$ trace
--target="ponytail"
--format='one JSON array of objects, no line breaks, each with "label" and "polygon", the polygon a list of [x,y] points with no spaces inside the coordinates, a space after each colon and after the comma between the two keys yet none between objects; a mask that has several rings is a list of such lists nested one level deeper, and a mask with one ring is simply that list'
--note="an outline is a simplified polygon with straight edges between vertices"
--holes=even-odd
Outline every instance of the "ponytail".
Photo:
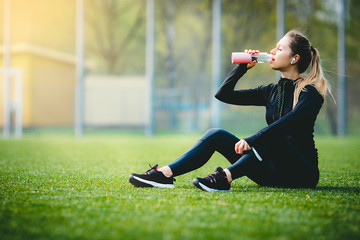
[{"label": "ponytail", "polygon": [[293,52],[300,55],[300,60],[298,66],[300,73],[303,73],[308,67],[311,62],[311,69],[306,77],[301,77],[296,81],[296,85],[294,93],[293,106],[294,109],[298,101],[299,96],[301,91],[305,91],[305,87],[308,85],[313,85],[326,101],[326,97],[328,91],[332,97],[330,86],[324,76],[323,71],[321,66],[320,57],[318,50],[311,45],[307,38],[300,33],[295,31],[291,31],[286,34],[291,38],[290,48],[292,48]]}]

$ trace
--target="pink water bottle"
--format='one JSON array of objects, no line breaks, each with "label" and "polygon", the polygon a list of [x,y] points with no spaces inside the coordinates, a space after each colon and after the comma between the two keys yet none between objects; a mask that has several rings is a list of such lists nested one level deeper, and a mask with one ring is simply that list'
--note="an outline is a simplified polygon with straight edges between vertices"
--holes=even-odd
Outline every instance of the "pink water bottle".
[{"label": "pink water bottle", "polygon": [[255,60],[259,63],[265,63],[269,62],[272,56],[272,55],[265,52],[261,52],[253,54],[251,54],[243,52],[233,52],[232,55],[232,62],[233,64],[250,63],[254,61]]}]

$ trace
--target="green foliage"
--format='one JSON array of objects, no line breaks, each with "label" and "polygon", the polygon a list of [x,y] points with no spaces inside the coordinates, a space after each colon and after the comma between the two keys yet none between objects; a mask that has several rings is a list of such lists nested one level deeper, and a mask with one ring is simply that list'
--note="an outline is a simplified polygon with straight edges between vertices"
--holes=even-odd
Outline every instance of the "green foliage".
[{"label": "green foliage", "polygon": [[150,140],[137,135],[123,135],[109,137],[86,138],[78,140],[66,138],[29,138],[22,140],[0,141],[0,231],[1,239],[358,239],[360,235],[360,202],[359,198],[360,186],[360,142],[358,138],[339,139],[335,138],[320,138],[316,139],[319,150],[321,178],[317,189],[299,189],[263,188],[245,178],[234,181],[231,192],[214,194],[200,191],[191,185],[194,177],[207,175],[219,165],[224,167],[228,165],[221,155],[215,154],[210,162],[200,169],[177,178],[175,189],[137,189],[128,184],[128,177],[131,172],[142,172],[148,169],[147,163],[163,165],[176,158],[195,142],[199,136],[173,135],[161,135]]},{"label": "green foliage", "polygon": [[145,28],[145,15],[144,0],[132,1],[125,1],[111,0],[107,1],[93,0],[85,1],[85,20],[86,50],[87,56],[93,63],[92,71],[95,73],[118,74],[143,74],[145,70],[145,37],[146,33]]}]

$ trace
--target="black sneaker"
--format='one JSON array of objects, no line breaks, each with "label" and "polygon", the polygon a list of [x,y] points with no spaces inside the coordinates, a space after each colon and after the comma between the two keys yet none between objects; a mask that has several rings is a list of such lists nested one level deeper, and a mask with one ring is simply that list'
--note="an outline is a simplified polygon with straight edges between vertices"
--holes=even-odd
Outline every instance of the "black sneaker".
[{"label": "black sneaker", "polygon": [[129,182],[136,187],[148,187],[167,188],[174,188],[173,182],[176,180],[172,177],[167,177],[161,172],[157,170],[158,168],[158,164],[154,165],[156,166],[150,168],[145,174],[140,174],[132,173],[129,177]]},{"label": "black sneaker", "polygon": [[231,185],[228,181],[226,174],[222,168],[218,167],[214,173],[207,176],[203,178],[197,178],[193,180],[193,184],[198,188],[202,190],[210,192],[214,192],[229,191],[230,189],[230,185]]}]

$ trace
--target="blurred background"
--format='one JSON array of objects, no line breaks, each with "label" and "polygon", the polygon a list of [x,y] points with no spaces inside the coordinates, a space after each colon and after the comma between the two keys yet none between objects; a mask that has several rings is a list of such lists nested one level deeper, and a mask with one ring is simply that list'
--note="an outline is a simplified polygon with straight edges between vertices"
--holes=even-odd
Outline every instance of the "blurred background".
[{"label": "blurred background", "polygon": [[[202,132],[211,127],[221,127],[240,136],[252,134],[265,126],[265,109],[260,107],[240,107],[223,104],[214,99],[214,92],[226,76],[235,67],[231,63],[231,52],[247,49],[257,49],[269,52],[287,30],[296,29],[307,35],[313,46],[319,49],[326,76],[331,84],[335,101],[329,97],[316,122],[316,135],[360,135],[360,67],[360,1],[348,0],[173,0],[0,0],[0,114],[0,126],[4,138],[36,134],[70,134],[78,136],[97,133],[112,133],[131,132],[149,135],[164,133],[183,133]],[[258,64],[256,68],[248,72],[238,84],[238,88],[251,88],[279,81],[279,75],[266,64]]]}]

